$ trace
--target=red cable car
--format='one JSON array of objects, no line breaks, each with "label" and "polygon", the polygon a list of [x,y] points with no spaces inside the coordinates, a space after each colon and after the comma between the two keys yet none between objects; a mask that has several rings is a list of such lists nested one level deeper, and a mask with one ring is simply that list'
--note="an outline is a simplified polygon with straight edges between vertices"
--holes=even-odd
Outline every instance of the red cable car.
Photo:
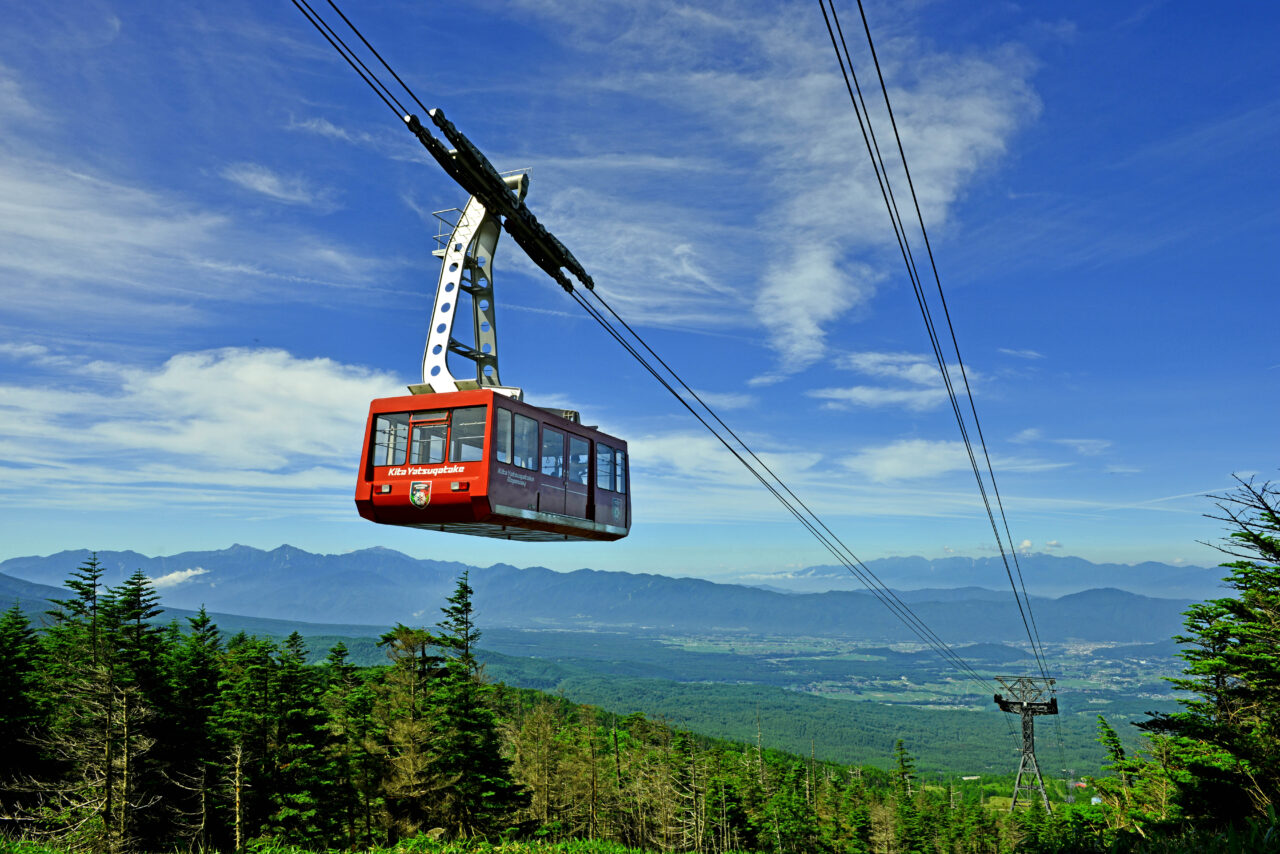
[{"label": "red cable car", "polygon": [[[442,266],[422,368],[423,383],[410,386],[411,395],[377,399],[370,404],[355,495],[359,515],[378,523],[523,541],[617,540],[627,535],[630,524],[627,446],[622,440],[581,424],[576,411],[542,409],[525,403],[520,389],[500,385],[491,262],[502,224],[474,194],[464,210],[436,213],[445,227],[436,235]],[[528,176],[519,173],[502,179],[506,200],[522,206]],[[446,358],[452,356],[475,363],[475,380],[455,379]],[[454,318],[470,313],[470,334],[465,340],[454,337]]]},{"label": "red cable car", "polygon": [[565,416],[520,402],[488,388],[474,390],[377,399],[371,403],[355,504],[363,517],[380,523],[524,541],[615,540],[627,536],[630,520],[626,443]]}]

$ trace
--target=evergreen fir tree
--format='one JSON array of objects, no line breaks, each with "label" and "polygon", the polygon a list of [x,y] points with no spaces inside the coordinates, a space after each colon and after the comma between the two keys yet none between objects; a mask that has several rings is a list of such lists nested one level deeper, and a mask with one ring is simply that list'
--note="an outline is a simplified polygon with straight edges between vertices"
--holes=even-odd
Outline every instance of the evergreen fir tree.
[{"label": "evergreen fir tree", "polygon": [[1169,681],[1189,695],[1179,713],[1155,716],[1141,727],[1170,739],[1165,745],[1178,772],[1178,802],[1183,813],[1201,823],[1239,824],[1244,818],[1280,808],[1280,659],[1275,652],[1280,648],[1280,487],[1240,479],[1237,490],[1217,497],[1222,516],[1213,516],[1232,528],[1221,550],[1235,559],[1221,565],[1230,571],[1224,580],[1235,595],[1195,605],[1185,613],[1187,633],[1176,638],[1183,646],[1184,676]]},{"label": "evergreen fir tree", "polygon": [[31,802],[23,796],[29,787],[28,782],[41,774],[40,754],[36,747],[37,732],[42,718],[38,693],[39,649],[34,631],[20,606],[15,604],[0,616],[0,744],[4,752],[4,770],[0,772],[0,837],[16,835],[22,823],[13,819],[30,808]]},{"label": "evergreen fir tree", "polygon": [[194,849],[205,850],[226,842],[218,834],[225,807],[224,788],[219,785],[220,764],[226,755],[226,745],[214,723],[219,710],[219,683],[222,678],[220,633],[202,605],[195,617],[188,617],[188,633],[172,643],[169,676],[172,716],[169,751],[174,787],[170,802],[178,836]]},{"label": "evergreen fir tree", "polygon": [[234,849],[241,850],[259,831],[269,808],[271,773],[277,682],[274,657],[276,650],[271,642],[238,633],[227,645],[219,686],[219,702],[214,721],[215,730],[226,752],[221,765],[230,814],[230,834]]},{"label": "evergreen fir tree", "polygon": [[435,749],[433,769],[440,777],[452,781],[441,804],[441,818],[448,833],[464,838],[491,835],[504,828],[512,813],[526,802],[526,795],[512,777],[510,761],[502,755],[496,717],[487,703],[492,688],[480,679],[480,668],[474,654],[480,633],[475,627],[472,600],[473,591],[464,572],[438,626],[443,633],[434,640],[445,652],[444,669],[432,688],[433,705],[432,726]]},{"label": "evergreen fir tree", "polygon": [[272,748],[269,811],[264,828],[266,835],[283,843],[313,848],[325,846],[331,828],[332,814],[325,808],[331,805],[332,778],[326,765],[327,731],[313,671],[305,666],[307,651],[301,635],[295,631],[286,640],[277,658],[273,741]]}]

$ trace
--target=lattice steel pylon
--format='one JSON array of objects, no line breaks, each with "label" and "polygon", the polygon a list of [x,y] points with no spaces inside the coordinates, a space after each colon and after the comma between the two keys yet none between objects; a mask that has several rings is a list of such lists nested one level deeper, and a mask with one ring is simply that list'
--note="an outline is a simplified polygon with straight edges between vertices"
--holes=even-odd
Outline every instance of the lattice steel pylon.
[{"label": "lattice steel pylon", "polygon": [[[1054,679],[1008,676],[994,678],[1011,695],[1007,699],[999,693],[994,694],[994,701],[1002,711],[1020,715],[1022,726],[1022,741],[1021,758],[1010,808],[1011,812],[1017,807],[1020,794],[1025,791],[1029,799],[1032,793],[1038,791],[1047,813],[1051,809],[1035,753],[1034,740],[1034,717],[1038,715],[1058,715],[1057,699],[1053,695]],[[1034,783],[1029,780],[1034,775]],[[1024,774],[1027,780],[1024,784]]]}]

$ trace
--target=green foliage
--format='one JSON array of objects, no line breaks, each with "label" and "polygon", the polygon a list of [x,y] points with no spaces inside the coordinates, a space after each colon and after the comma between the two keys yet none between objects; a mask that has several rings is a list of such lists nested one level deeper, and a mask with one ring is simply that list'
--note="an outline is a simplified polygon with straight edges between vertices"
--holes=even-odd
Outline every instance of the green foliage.
[{"label": "green foliage", "polygon": [[1101,835],[1120,847],[1142,845],[1134,840],[1161,840],[1175,847],[1211,838],[1228,848],[1244,838],[1270,846],[1269,837],[1256,838],[1261,826],[1274,827],[1275,810],[1280,794],[1280,636],[1280,489],[1239,479],[1239,489],[1217,498],[1220,517],[1231,529],[1222,550],[1234,559],[1222,565],[1230,571],[1224,581],[1234,595],[1194,605],[1186,611],[1186,633],[1177,637],[1186,671],[1172,682],[1186,694],[1180,712],[1154,715],[1139,726],[1148,733],[1141,752],[1126,756],[1113,729],[1100,719],[1100,740],[1108,752],[1111,777],[1097,782],[1103,808],[1091,819]]},{"label": "green foliage", "polygon": [[[912,730],[896,710],[882,711],[875,760],[885,769],[849,767],[815,759],[820,738],[848,738],[849,728],[830,734],[805,697],[780,697],[777,707],[752,706],[735,686],[684,686],[679,712],[741,742],[717,742],[635,714],[621,716],[531,691],[490,684],[481,670],[472,587],[461,577],[435,629],[397,625],[378,640],[386,665],[356,668],[346,643],[334,642],[318,665],[297,633],[280,642],[240,634],[225,641],[203,610],[184,627],[155,625],[156,595],[141,572],[106,590],[95,558],[74,570],[45,630],[36,633],[16,608],[0,615],[0,733],[30,751],[20,762],[29,785],[0,787],[0,814],[13,819],[2,831],[28,837],[0,850],[90,850],[117,853],[174,849],[292,854],[332,849],[433,854],[540,851],[585,854],[636,852],[1027,852],[1276,850],[1275,800],[1277,675],[1266,645],[1275,647],[1280,573],[1274,550],[1280,530],[1274,513],[1239,514],[1245,547],[1258,558],[1230,563],[1237,596],[1190,609],[1180,687],[1193,692],[1181,712],[1156,718],[1136,751],[1101,717],[1098,750],[1108,772],[1094,782],[1102,803],[1007,812],[1009,783],[937,779],[906,748],[952,727],[956,743],[974,741],[972,713],[947,712]],[[809,758],[777,751],[779,745],[802,746]],[[1221,808],[1224,796],[1244,807],[1231,814]],[[1265,488],[1248,492],[1255,502],[1275,495]]]}]

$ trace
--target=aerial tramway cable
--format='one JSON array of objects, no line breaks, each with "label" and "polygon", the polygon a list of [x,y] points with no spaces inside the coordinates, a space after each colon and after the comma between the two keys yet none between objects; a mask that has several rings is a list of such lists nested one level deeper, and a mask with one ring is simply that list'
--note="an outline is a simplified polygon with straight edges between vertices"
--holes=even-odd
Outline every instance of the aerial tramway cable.
[{"label": "aerial tramway cable", "polygon": [[[819,0],[820,8],[872,163],[917,300],[983,501],[1037,666],[1051,693],[1055,693],[1049,676],[1047,658],[1036,622],[992,465],[940,279],[936,261],[913,182],[862,0],[857,0],[863,27],[909,189],[969,405],[1009,549],[1007,554],[988,496],[935,327],[885,163],[876,138],[870,112],[867,108],[833,0]],[[1059,752],[1063,759],[1061,724],[1054,716]],[[1008,561],[1011,554],[1017,577],[1016,584]]]},{"label": "aerial tramway cable", "polygon": [[[946,322],[964,385],[975,427],[982,449],[993,492],[1009,546],[1009,553],[1013,560],[1022,597],[1026,602],[1026,615],[1030,620],[1030,629],[1034,636],[1033,649],[1038,647],[1042,673],[1047,678],[1044,649],[1036,623],[1007,518],[999,492],[994,472],[961,354],[929,238],[887,90],[862,0],[857,1],[871,57],[873,61],[910,192]],[[1008,562],[1002,551],[1002,558],[1008,574]],[[835,17],[837,29],[840,30],[838,17]],[[833,17],[837,14],[832,6]],[[844,44],[843,32],[840,40]],[[1019,591],[1015,588],[1015,599]],[[846,44],[845,51],[849,56]]]},{"label": "aerial tramway cable", "polygon": [[[989,690],[989,682],[947,644],[839,538],[751,448],[712,409],[593,288],[593,281],[574,257],[519,203],[504,220],[504,228],[525,248],[532,235],[533,249],[544,257],[532,259],[562,285],[572,298],[665,388],[838,560],[868,588],[911,632],[965,678],[975,682],[981,694]],[[419,105],[459,148],[472,148],[470,155],[483,161],[479,176],[442,159],[446,151],[402,105],[392,92],[305,0],[291,0],[298,9],[393,111],[463,187],[477,193],[467,184],[484,183],[486,171],[494,172],[488,161],[435,110],[429,111],[333,1],[327,2],[412,99]],[[568,269],[626,332],[624,333],[565,278],[559,267]],[[733,443],[689,403],[689,396],[733,439]],[[661,371],[641,351],[646,351],[661,367]]]},{"label": "aerial tramway cable", "polygon": [[[1028,598],[1024,608],[1025,584],[1021,596],[1010,567],[1004,539],[1001,535],[954,386],[910,244],[892,188],[892,183],[875,135],[871,117],[862,94],[834,4],[834,0],[819,0],[821,10],[880,189],[921,312],[940,373],[1001,555],[1037,666],[1044,678],[1049,679],[1038,632],[1032,628],[1033,617],[1029,619],[1030,603]],[[946,320],[983,452],[992,486],[1008,534],[1008,524],[999,498],[989,454],[977,421],[976,410],[950,316],[946,313]],[[914,186],[910,183],[910,190],[926,245],[928,240]],[[910,181],[904,150],[894,121],[893,128],[904,169]],[[942,293],[940,279],[930,246],[928,251],[940,297]],[[882,75],[880,80],[887,108],[893,116]],[[1013,553],[1016,565],[1016,549],[1009,534],[1009,552]],[[870,44],[870,32],[867,26],[866,32]],[[829,5],[831,16],[826,15]]]}]

